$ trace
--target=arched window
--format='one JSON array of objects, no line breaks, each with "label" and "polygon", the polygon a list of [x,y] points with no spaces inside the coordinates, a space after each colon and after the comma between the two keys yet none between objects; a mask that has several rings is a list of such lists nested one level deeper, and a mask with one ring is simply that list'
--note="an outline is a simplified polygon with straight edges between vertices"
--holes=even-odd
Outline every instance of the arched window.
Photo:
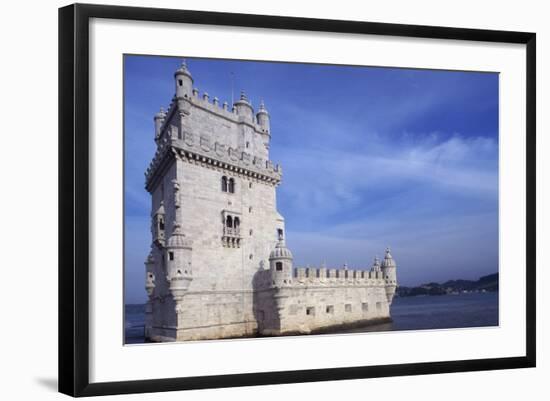
[{"label": "arched window", "polygon": [[226,221],[226,225],[228,228],[232,228],[233,226],[233,220],[231,216],[227,216]]},{"label": "arched window", "polygon": [[221,182],[221,188],[222,192],[227,192],[228,190],[228,186],[227,177],[225,176],[223,176]]},{"label": "arched window", "polygon": [[276,262],[276,271],[282,271],[283,269],[283,263],[281,262]]},{"label": "arched window", "polygon": [[231,177],[228,181],[228,192],[230,193],[234,193],[235,191],[235,180],[232,178]]},{"label": "arched window", "polygon": [[239,228],[240,224],[240,219],[237,217],[235,217],[234,220],[234,228],[237,229]]}]

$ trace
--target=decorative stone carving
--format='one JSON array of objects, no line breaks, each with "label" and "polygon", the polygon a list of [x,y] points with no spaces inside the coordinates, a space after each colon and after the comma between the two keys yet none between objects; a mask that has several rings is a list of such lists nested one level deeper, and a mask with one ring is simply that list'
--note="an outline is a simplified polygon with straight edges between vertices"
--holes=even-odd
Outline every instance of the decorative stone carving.
[{"label": "decorative stone carving", "polygon": [[201,136],[200,139],[200,146],[203,151],[208,152],[211,150],[210,138],[206,136]]},{"label": "decorative stone carving", "polygon": [[230,147],[228,148],[229,158],[234,161],[240,160],[236,149]]},{"label": "decorative stone carving", "polygon": [[174,179],[175,180],[172,180],[174,195],[174,204],[176,208],[180,208],[181,206],[180,186],[179,182],[178,181]]},{"label": "decorative stone carving", "polygon": [[215,147],[215,151],[217,155],[217,156],[222,157],[226,155],[227,155],[227,149],[226,145],[216,142]]},{"label": "decorative stone carving", "polygon": [[194,146],[194,135],[193,133],[189,131],[185,131],[184,137],[184,141],[187,146],[192,147]]},{"label": "decorative stone carving", "polygon": [[249,165],[251,161],[251,155],[249,153],[243,152],[242,153],[242,160],[245,165]]},{"label": "decorative stone carving", "polygon": [[178,139],[179,130],[177,126],[173,125],[170,125],[170,138],[174,139]]}]

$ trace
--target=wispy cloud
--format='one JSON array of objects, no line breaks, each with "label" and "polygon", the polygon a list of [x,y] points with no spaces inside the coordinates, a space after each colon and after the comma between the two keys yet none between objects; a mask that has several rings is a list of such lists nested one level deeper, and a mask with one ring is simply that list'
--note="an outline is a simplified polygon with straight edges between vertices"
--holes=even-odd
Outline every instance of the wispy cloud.
[{"label": "wispy cloud", "polygon": [[[429,191],[443,191],[459,193],[461,197],[496,199],[498,194],[497,145],[491,138],[466,138],[456,135],[442,141],[437,139],[437,135],[428,135],[425,140],[409,145],[406,137],[401,141],[385,141],[376,136],[369,142],[375,144],[376,153],[366,150],[360,154],[352,150],[316,149],[288,149],[281,155],[285,169],[284,182],[279,191],[282,195],[292,199],[292,209],[310,210],[317,209],[325,212],[352,207],[363,202],[369,202],[374,198],[416,186],[429,186]],[[364,197],[365,193],[372,193],[371,199]]]}]

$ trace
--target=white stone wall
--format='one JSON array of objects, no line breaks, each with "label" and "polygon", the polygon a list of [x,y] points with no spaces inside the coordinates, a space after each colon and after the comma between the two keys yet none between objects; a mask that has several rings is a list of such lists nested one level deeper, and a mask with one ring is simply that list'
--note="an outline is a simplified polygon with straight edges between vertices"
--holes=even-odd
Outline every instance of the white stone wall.
[{"label": "white stone wall", "polygon": [[[261,334],[270,335],[297,333],[310,333],[325,328],[363,324],[367,322],[389,320],[390,316],[390,305],[387,300],[385,281],[381,273],[345,270],[341,269],[310,269],[309,278],[305,268],[294,269],[291,280],[287,280],[285,284],[279,285],[274,288],[268,280],[273,280],[274,272],[266,272],[264,280],[261,284],[255,314],[259,317],[258,326]],[[332,274],[322,275],[322,271]]]}]

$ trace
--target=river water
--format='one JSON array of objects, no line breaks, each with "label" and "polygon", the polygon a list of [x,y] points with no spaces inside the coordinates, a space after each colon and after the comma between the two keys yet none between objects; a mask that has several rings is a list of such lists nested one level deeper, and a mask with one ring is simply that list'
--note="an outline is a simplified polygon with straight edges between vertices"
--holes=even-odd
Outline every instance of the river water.
[{"label": "river water", "polygon": [[[455,295],[425,296],[395,298],[390,311],[394,322],[338,331],[337,333],[369,332],[407,330],[438,329],[495,326],[499,325],[498,292],[487,292],[485,293],[471,293]],[[125,340],[126,344],[144,343],[144,305],[126,305],[125,310],[126,321],[125,328]]]}]

